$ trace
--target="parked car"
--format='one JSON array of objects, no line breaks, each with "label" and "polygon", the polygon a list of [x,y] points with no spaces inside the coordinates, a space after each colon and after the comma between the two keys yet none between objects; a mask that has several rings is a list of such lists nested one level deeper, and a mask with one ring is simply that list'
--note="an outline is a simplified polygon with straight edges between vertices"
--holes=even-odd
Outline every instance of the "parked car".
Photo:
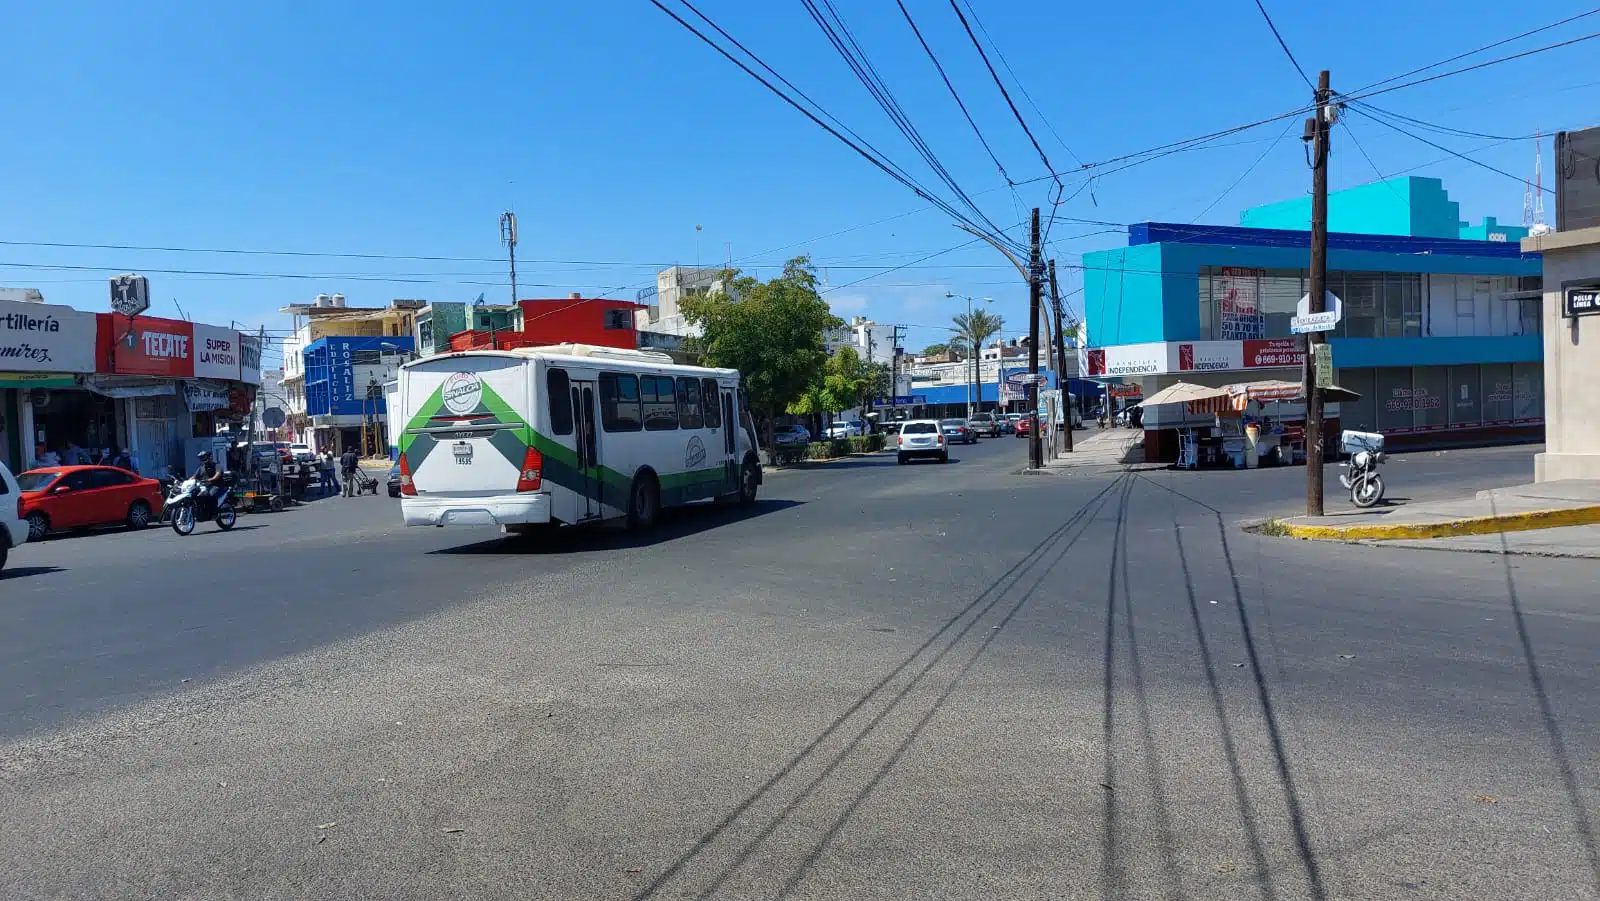
[{"label": "parked car", "polygon": [[158,482],[118,468],[98,466],[60,466],[34,469],[23,473],[17,478],[22,498],[20,514],[27,524],[29,540],[40,540],[55,531],[123,524],[132,529],[142,528],[160,517],[164,499]]},{"label": "parked car", "polygon": [[940,421],[940,428],[948,443],[953,444],[975,444],[977,440],[976,434],[969,429],[965,419],[952,418]]},{"label": "parked car", "polygon": [[398,463],[394,463],[389,471],[387,479],[387,487],[388,495],[392,498],[397,498],[401,497],[400,477],[400,471]]},{"label": "parked car", "polygon": [[309,445],[303,444],[289,444],[289,450],[291,455],[296,462],[303,463],[313,463],[316,459],[316,453]]},{"label": "parked car", "polygon": [[1031,417],[1020,417],[1016,420],[1015,427],[1015,435],[1019,438],[1025,438],[1029,436],[1031,429]]},{"label": "parked car", "polygon": [[981,437],[998,437],[1001,433],[1001,426],[992,413],[975,413],[967,422],[967,428],[975,435]]},{"label": "parked car", "polygon": [[1018,426],[1018,422],[1022,419],[1021,414],[1015,413],[1009,413],[1004,415],[1003,424],[1004,430],[1006,434],[1015,434]]},{"label": "parked car", "polygon": [[897,462],[902,465],[915,458],[933,458],[942,463],[948,463],[948,446],[939,422],[935,420],[913,420],[903,423],[896,440],[897,448]]},{"label": "parked car", "polygon": [[777,446],[797,446],[811,443],[811,436],[809,430],[803,425],[794,424],[777,427],[775,434],[775,442]]},{"label": "parked car", "polygon": [[23,501],[19,486],[15,478],[4,463],[0,461],[0,570],[6,565],[11,549],[18,547],[29,539],[29,530],[22,513]]},{"label": "parked car", "polygon": [[850,421],[836,421],[829,425],[826,434],[829,439],[840,439],[867,434],[865,422],[858,420]]}]

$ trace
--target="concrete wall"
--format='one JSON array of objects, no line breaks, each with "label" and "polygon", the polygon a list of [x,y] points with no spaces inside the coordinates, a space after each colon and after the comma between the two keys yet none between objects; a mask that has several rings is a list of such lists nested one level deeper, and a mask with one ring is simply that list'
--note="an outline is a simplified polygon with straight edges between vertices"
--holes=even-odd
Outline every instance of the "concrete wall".
[{"label": "concrete wall", "polygon": [[1543,252],[1544,278],[1543,322],[1546,452],[1535,457],[1535,479],[1540,482],[1567,479],[1600,479],[1600,392],[1594,387],[1600,384],[1600,317],[1588,316],[1566,319],[1563,315],[1566,284],[1600,284],[1600,226],[1532,237],[1523,240],[1523,249]]}]

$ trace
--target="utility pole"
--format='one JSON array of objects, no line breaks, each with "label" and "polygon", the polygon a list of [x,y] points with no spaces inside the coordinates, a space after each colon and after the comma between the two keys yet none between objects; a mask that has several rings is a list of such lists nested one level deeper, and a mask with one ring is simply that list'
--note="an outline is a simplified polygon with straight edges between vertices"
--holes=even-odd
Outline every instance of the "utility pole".
[{"label": "utility pole", "polygon": [[515,249],[518,242],[518,230],[516,213],[505,211],[500,218],[500,228],[502,244],[507,247],[509,260],[511,296],[511,305],[515,306],[518,300],[516,268],[515,267]]},{"label": "utility pole", "polygon": [[1048,263],[1048,274],[1056,326],[1056,365],[1058,388],[1060,390],[1063,415],[1064,450],[1068,453],[1073,452],[1073,405],[1072,396],[1069,390],[1065,350],[1063,305],[1060,298],[1056,273],[1055,259],[1050,259]]},{"label": "utility pole", "polygon": [[1033,208],[1031,215],[1029,266],[1028,273],[1030,310],[1029,315],[1030,340],[1029,345],[1029,367],[1030,379],[1027,390],[1028,415],[1032,420],[1029,437],[1029,468],[1038,469],[1043,467],[1043,451],[1038,413],[1039,387],[1038,383],[1039,361],[1039,323],[1042,299],[1042,280],[1044,269],[1042,258],[1039,208]]},{"label": "utility pole", "polygon": [[[1325,311],[1326,257],[1328,210],[1327,205],[1327,174],[1331,125],[1336,117],[1335,107],[1329,103],[1331,95],[1329,70],[1321,70],[1315,95],[1315,115],[1306,121],[1303,139],[1312,145],[1313,190],[1312,198],[1308,311],[1316,315]],[[1307,332],[1303,375],[1306,408],[1305,435],[1307,475],[1306,496],[1306,513],[1310,516],[1324,515],[1323,442],[1323,401],[1320,388],[1316,383],[1316,351],[1326,340],[1321,332]]]}]

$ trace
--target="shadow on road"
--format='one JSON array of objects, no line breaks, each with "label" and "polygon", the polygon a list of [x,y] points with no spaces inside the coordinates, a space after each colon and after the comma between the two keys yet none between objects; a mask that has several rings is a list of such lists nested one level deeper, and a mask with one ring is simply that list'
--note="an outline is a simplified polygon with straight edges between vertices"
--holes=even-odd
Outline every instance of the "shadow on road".
[{"label": "shadow on road", "polygon": [[562,527],[521,535],[502,535],[495,538],[470,544],[436,550],[429,553],[447,555],[490,555],[503,556],[559,554],[648,546],[668,542],[732,524],[748,521],[800,505],[804,502],[789,500],[759,500],[747,507],[699,504],[662,510],[654,528],[646,532],[628,532],[614,525],[591,525]]},{"label": "shadow on road", "polygon": [[20,579],[32,576],[45,575],[58,572],[64,572],[65,568],[53,566],[22,566],[18,567],[9,567],[0,571],[0,581],[15,579]]},{"label": "shadow on road", "polygon": [[[1515,625],[1517,637],[1530,684],[1562,786],[1572,810],[1575,831],[1591,876],[1596,894],[1600,897],[1600,849],[1562,729],[1547,691],[1514,578],[1509,547],[1505,533],[1500,533],[1500,557],[1505,578],[1508,601]],[[1491,513],[1498,512],[1491,494]]]},{"label": "shadow on road", "polygon": [[[636,901],[659,896],[670,882],[691,878],[690,865],[725,834],[741,836],[755,829],[726,864],[712,864],[708,882],[696,890],[681,884],[670,893],[675,897],[712,898],[791,816],[795,815],[863,747],[876,747],[884,741],[876,734],[884,722],[918,689],[936,667],[960,645],[978,624],[1027,578],[1034,577],[995,625],[989,628],[926,711],[888,754],[863,787],[852,793],[842,812],[834,816],[797,868],[786,879],[776,897],[783,898],[794,892],[861,805],[865,803],[937,714],[985,650],[1032,597],[1048,575],[1086,531],[1117,482],[1106,485],[978,595],[953,614],[908,655],[870,687],[807,744],[632,897]],[[744,819],[751,808],[768,795],[794,790],[795,796],[756,829],[756,822]],[[819,772],[797,788],[789,777],[814,757],[826,761]],[[847,733],[846,726],[875,701],[883,705],[864,723]],[[825,751],[820,749],[838,732],[850,735],[841,746]],[[890,692],[890,686],[907,671],[914,671],[905,682]]]},{"label": "shadow on road", "polygon": [[[1284,797],[1296,854],[1305,873],[1309,896],[1317,901],[1326,901],[1328,894],[1320,862],[1312,845],[1304,811],[1304,805],[1291,763],[1280,717],[1276,710],[1265,669],[1241,586],[1222,511],[1217,508],[1157,481],[1140,477],[1144,481],[1205,510],[1215,525],[1221,556],[1227,568],[1232,602],[1257,697],[1257,702],[1267,731],[1273,761]],[[1243,795],[1243,777],[1235,770],[1233,781],[1236,791],[1240,793],[1241,811],[1250,811],[1247,797]],[[1271,894],[1270,871],[1261,868],[1259,876],[1265,891]],[[1253,857],[1260,868],[1263,855],[1258,847],[1259,837],[1251,839]],[[1226,720],[1220,722],[1226,746],[1233,744]],[[1182,559],[1186,583],[1193,583],[1186,555]],[[1197,640],[1204,650],[1206,637],[1197,631]]]}]

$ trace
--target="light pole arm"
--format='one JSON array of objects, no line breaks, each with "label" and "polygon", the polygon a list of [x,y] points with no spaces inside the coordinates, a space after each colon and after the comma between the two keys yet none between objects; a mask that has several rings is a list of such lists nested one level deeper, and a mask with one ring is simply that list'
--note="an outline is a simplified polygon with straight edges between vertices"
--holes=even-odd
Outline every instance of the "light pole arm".
[{"label": "light pole arm", "polygon": [[1025,282],[1030,280],[1027,266],[1013,254],[989,236],[964,224],[957,223],[956,227],[984,241],[1001,253],[1015,266]]}]

